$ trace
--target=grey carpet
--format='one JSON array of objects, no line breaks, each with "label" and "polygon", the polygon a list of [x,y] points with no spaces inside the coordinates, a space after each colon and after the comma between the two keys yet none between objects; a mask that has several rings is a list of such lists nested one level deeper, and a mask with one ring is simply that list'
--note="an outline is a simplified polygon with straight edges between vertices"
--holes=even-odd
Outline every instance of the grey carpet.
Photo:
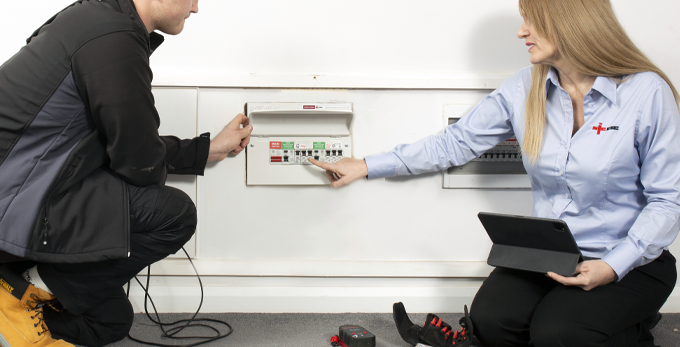
[{"label": "grey carpet", "polygon": [[[354,324],[362,326],[377,336],[377,347],[407,347],[411,346],[400,338],[390,314],[356,313],[330,314],[297,314],[237,313],[224,313],[222,314],[200,314],[198,318],[210,318],[227,321],[234,327],[234,333],[224,339],[204,345],[205,346],[290,347],[315,347],[330,346],[330,338],[338,333],[338,326],[346,324]],[[653,331],[657,345],[664,347],[680,346],[680,314],[664,314],[662,320]],[[161,331],[142,314],[136,314],[133,328],[131,333],[133,337],[164,344],[188,344],[196,341],[188,340],[169,340],[160,338]],[[166,321],[189,318],[190,314],[161,314],[161,320]],[[108,346],[117,347],[139,346],[139,343],[126,339]],[[462,314],[440,314],[445,322],[456,323]],[[424,321],[426,314],[408,314],[412,321],[419,323]],[[191,335],[200,335],[209,334],[206,329],[187,331]]]}]

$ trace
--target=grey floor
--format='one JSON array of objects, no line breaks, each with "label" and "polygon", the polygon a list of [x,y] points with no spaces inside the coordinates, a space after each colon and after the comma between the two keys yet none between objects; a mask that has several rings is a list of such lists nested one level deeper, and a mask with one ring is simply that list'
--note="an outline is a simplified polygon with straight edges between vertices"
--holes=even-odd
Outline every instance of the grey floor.
[{"label": "grey floor", "polygon": [[[227,321],[235,328],[233,334],[221,340],[205,344],[204,346],[290,347],[313,347],[330,346],[329,339],[338,333],[338,326],[346,324],[354,324],[362,326],[377,336],[377,347],[410,347],[400,337],[395,327],[391,314],[346,313],[342,314],[277,314],[255,313],[224,313],[222,314],[201,314],[198,318],[210,318]],[[657,345],[664,347],[680,346],[680,314],[664,314],[662,320],[653,331]],[[196,340],[169,340],[160,338],[161,331],[142,314],[136,314],[135,321],[131,334],[137,338],[168,345],[192,343]],[[190,314],[161,314],[161,320],[166,321],[189,318]],[[115,347],[140,346],[136,342],[127,339],[108,346]],[[456,323],[462,314],[442,314],[443,321]],[[413,322],[423,322],[426,314],[408,314]],[[190,335],[204,335],[209,333],[206,329],[187,331]]]}]

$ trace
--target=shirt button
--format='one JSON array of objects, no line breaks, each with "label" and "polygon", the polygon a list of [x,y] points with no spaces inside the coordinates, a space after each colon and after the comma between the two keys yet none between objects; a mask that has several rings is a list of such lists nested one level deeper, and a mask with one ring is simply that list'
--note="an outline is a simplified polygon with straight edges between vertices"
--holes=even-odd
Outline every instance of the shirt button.
[{"label": "shirt button", "polygon": [[564,195],[565,198],[569,198],[569,195],[567,194]]},{"label": "shirt button", "polygon": [[587,106],[591,108],[594,107],[594,103],[591,103]]}]

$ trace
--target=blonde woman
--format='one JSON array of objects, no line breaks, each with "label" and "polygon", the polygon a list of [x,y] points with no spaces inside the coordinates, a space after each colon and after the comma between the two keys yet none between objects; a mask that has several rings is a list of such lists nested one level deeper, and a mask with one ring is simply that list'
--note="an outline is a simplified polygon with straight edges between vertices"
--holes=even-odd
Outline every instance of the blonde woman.
[{"label": "blonde woman", "polygon": [[575,276],[567,278],[552,273],[542,274],[498,268],[493,271],[475,296],[470,310],[475,333],[485,346],[653,346],[653,338],[649,331],[659,318],[658,311],[673,290],[677,278],[675,260],[667,248],[678,235],[680,211],[680,96],[667,76],[645,57],[624,32],[608,0],[520,0],[520,11],[524,19],[517,36],[528,45],[532,66],[520,71],[482,101],[465,117],[441,134],[429,137],[410,145],[400,145],[391,152],[358,160],[345,159],[335,164],[315,163],[325,169],[333,187],[343,186],[361,177],[376,178],[436,171],[463,164],[514,134],[522,145],[525,167],[531,179],[534,202],[533,216],[566,220],[586,260],[578,265]]}]

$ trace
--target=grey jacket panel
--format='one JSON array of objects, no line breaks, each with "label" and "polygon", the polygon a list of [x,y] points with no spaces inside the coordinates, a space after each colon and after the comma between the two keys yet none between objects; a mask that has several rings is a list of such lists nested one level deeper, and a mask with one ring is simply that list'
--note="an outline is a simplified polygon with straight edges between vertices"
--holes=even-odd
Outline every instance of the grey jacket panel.
[{"label": "grey jacket panel", "polygon": [[16,250],[28,248],[30,233],[36,220],[35,218],[46,193],[57,176],[70,153],[77,143],[94,130],[94,125],[86,113],[86,108],[77,90],[72,74],[69,74],[34,119],[0,167],[0,175],[3,179],[3,183],[0,187],[0,239],[15,246],[15,250],[12,254],[24,257],[25,253],[17,254]]},{"label": "grey jacket panel", "polygon": [[[84,98],[77,87],[71,57],[85,44],[100,37],[119,32],[137,32],[128,15],[118,11],[109,4],[96,0],[78,1],[53,17],[29,38],[28,44],[0,67],[0,251],[40,262],[88,262],[127,256],[129,226],[128,222],[126,192],[120,178],[108,172],[95,173],[106,161],[106,155]],[[76,216],[87,215],[85,229],[92,235],[99,235],[100,242],[71,238],[73,224],[68,222]],[[93,198],[103,201],[99,206],[88,202]],[[51,225],[48,229],[43,224],[45,218]],[[67,206],[78,206],[73,211],[67,210]]]}]

